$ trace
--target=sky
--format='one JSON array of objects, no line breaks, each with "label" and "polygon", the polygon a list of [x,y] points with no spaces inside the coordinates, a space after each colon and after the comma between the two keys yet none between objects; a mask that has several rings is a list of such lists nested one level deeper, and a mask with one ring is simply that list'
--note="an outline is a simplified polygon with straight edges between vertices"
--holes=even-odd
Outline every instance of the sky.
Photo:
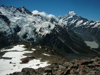
[{"label": "sky", "polygon": [[56,16],[56,17],[60,16],[64,16],[65,15],[70,11],[74,11],[77,15],[81,16],[90,20],[99,21],[100,21],[100,0],[0,0],[0,5],[12,6],[17,7],[21,7],[25,6],[26,8],[32,12],[34,10],[38,10],[39,12],[43,12],[43,11],[48,14],[52,14]]}]

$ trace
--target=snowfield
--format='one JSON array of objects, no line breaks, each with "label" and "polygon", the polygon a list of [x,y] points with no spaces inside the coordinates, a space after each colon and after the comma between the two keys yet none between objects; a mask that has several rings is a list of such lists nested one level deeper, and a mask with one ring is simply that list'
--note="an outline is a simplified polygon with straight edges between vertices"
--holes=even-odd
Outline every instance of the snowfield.
[{"label": "snowfield", "polygon": [[17,45],[12,48],[10,49],[2,49],[1,52],[8,51],[23,51],[27,48],[24,48],[24,45]]},{"label": "snowfield", "polygon": [[[0,60],[0,75],[4,75],[9,74],[14,72],[18,72],[22,70],[22,69],[27,67],[30,68],[37,69],[41,67],[44,67],[50,65],[50,63],[49,65],[47,61],[45,62],[41,62],[41,58],[39,59],[35,59],[31,60],[27,63],[21,63],[22,61],[21,60],[22,58],[26,58],[27,56],[22,55],[26,53],[31,53],[35,51],[36,50],[32,48],[32,51],[26,51],[26,48],[24,48],[24,45],[17,45],[12,48],[10,49],[4,49],[0,51],[2,52],[9,51],[7,52],[2,56],[3,58],[1,59]],[[5,57],[6,58],[10,58],[8,59],[2,59]]]}]

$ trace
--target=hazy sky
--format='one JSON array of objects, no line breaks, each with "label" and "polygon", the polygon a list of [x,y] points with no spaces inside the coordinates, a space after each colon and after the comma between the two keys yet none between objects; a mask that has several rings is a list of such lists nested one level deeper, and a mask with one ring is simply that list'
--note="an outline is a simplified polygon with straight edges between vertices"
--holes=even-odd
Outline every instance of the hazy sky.
[{"label": "hazy sky", "polygon": [[60,15],[64,16],[65,15],[70,11],[75,11],[76,14],[85,18],[90,19],[88,20],[100,21],[100,0],[0,0],[0,5],[12,6],[19,7],[25,6],[25,7],[31,11],[36,10],[38,10],[40,12],[44,11],[45,12],[48,14],[52,14],[56,16],[57,17]]}]

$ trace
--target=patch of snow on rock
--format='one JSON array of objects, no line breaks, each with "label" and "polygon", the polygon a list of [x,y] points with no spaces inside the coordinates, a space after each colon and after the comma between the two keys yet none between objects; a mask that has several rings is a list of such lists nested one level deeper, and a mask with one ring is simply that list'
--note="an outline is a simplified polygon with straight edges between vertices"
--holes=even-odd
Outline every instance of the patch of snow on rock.
[{"label": "patch of snow on rock", "polygon": [[37,50],[33,48],[31,50],[33,51]]},{"label": "patch of snow on rock", "polygon": [[46,56],[51,56],[49,54],[43,53],[42,54]]},{"label": "patch of snow on rock", "polygon": [[84,21],[82,20],[81,20],[77,22],[75,27],[77,27]]}]

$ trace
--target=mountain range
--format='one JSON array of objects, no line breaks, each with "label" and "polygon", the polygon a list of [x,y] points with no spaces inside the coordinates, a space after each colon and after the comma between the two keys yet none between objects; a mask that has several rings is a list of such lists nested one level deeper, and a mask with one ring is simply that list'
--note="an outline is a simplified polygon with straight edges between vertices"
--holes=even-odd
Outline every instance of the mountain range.
[{"label": "mountain range", "polygon": [[63,16],[59,16],[58,18],[51,14],[47,14],[44,12],[39,12],[36,10],[32,12],[30,12],[27,8],[23,7],[21,7],[17,8],[12,6],[6,7],[8,6],[1,5],[0,8],[0,48],[7,47],[5,46],[11,45],[16,43],[25,41],[26,42],[38,44],[44,46],[48,46],[57,51],[65,56],[70,53],[79,54],[90,54],[95,55],[99,54],[98,51],[95,50],[90,48],[84,41],[96,41],[99,45],[100,43],[100,22],[90,21],[87,19],[77,15],[76,13],[72,11],[67,14],[68,15]]},{"label": "mountain range", "polygon": [[72,30],[81,36],[83,39],[83,40],[87,41],[85,40],[92,41],[97,41],[99,45],[100,43],[100,21],[94,22],[96,21],[89,20],[80,16],[78,16],[73,10],[71,13],[70,11],[67,15],[63,16],[59,16],[59,19],[64,22],[65,22],[65,23],[68,27],[68,28]]}]

